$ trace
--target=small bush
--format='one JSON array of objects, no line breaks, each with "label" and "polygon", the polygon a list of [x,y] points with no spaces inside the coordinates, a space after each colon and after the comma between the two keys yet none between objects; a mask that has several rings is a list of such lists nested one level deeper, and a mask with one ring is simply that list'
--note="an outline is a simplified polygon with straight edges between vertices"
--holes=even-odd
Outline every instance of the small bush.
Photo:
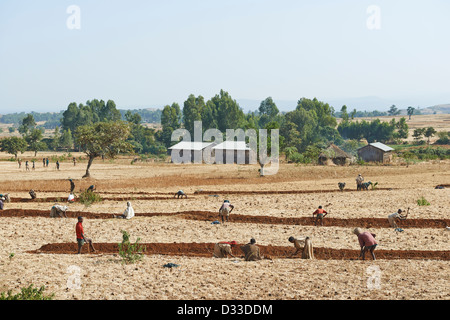
[{"label": "small bush", "polygon": [[123,257],[123,262],[126,263],[134,263],[141,260],[143,257],[143,252],[147,249],[143,246],[139,244],[140,239],[139,237],[133,245],[130,241],[130,236],[128,232],[126,231],[121,231],[123,236],[123,238],[122,243],[118,243],[119,249],[119,256]]},{"label": "small bush", "polygon": [[34,288],[33,284],[32,283],[29,287],[23,288],[22,288],[20,293],[13,295],[11,290],[10,289],[7,293],[3,292],[0,294],[0,300],[53,300],[54,298],[54,294],[48,295],[44,295],[44,292],[46,288],[47,287],[43,286],[38,289],[39,288]]},{"label": "small bush", "polygon": [[421,198],[417,200],[417,204],[420,206],[428,206],[431,204],[422,196]]},{"label": "small bush", "polygon": [[89,206],[94,203],[99,202],[103,201],[102,200],[101,196],[94,192],[85,190],[85,191],[82,192],[79,198],[80,199],[80,203],[84,204],[85,206]]}]

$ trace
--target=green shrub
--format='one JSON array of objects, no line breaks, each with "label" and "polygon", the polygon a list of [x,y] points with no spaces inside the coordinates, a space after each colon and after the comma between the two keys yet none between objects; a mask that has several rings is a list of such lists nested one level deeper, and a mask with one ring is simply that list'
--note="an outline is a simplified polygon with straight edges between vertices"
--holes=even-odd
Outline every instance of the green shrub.
[{"label": "green shrub", "polygon": [[428,206],[431,204],[422,196],[421,198],[417,200],[417,204],[420,206]]},{"label": "green shrub", "polygon": [[55,294],[48,295],[44,295],[44,292],[46,288],[47,287],[43,286],[38,289],[39,288],[34,288],[33,284],[32,283],[29,287],[23,288],[22,288],[20,293],[14,295],[12,294],[12,290],[7,291],[6,293],[2,292],[0,295],[0,300],[53,300]]},{"label": "green shrub", "polygon": [[100,195],[94,192],[85,190],[85,191],[82,192],[79,198],[80,199],[80,203],[84,204],[85,206],[89,206],[94,203],[103,201]]},{"label": "green shrub", "polygon": [[133,245],[130,241],[130,234],[126,231],[121,231],[122,233],[122,237],[123,237],[122,241],[123,242],[118,244],[119,248],[119,256],[122,257],[124,263],[134,263],[141,260],[143,257],[143,252],[145,251],[146,247],[139,244],[140,239],[139,237]]}]

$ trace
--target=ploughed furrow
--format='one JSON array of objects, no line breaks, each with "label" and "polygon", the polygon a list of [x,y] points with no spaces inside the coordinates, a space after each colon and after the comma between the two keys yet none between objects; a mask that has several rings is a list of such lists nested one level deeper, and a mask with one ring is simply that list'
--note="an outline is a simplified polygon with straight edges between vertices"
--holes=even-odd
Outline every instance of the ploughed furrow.
[{"label": "ploughed furrow", "polygon": [[[214,243],[141,243],[145,248],[144,254],[149,255],[183,256],[192,257],[212,257]],[[407,250],[375,250],[376,259],[389,260],[399,260],[403,259],[412,260],[442,260],[446,261],[450,260],[450,251],[429,251]],[[320,260],[356,260],[361,252],[358,250],[322,248],[314,248],[314,258]],[[35,254],[77,254],[77,243],[55,243],[45,245],[37,250],[28,252]],[[259,246],[261,254],[267,259],[283,259],[295,251],[294,247],[278,246]],[[118,254],[119,250],[117,243],[94,243],[96,251],[95,254]],[[233,249],[233,253],[242,258],[244,254],[240,251],[239,245]],[[83,255],[88,253],[88,246],[84,246],[82,252]],[[371,259],[370,253],[366,259]]]},{"label": "ploughed furrow", "polygon": [[[338,189],[333,189],[331,190],[271,190],[245,191],[234,190],[222,191],[209,191],[199,190],[194,192],[195,195],[254,195],[287,194],[305,194],[328,193],[354,192],[358,191],[355,189],[345,189],[342,191]],[[358,192],[366,192],[398,190],[393,188],[379,188],[371,189],[370,186],[368,190],[360,191]]]},{"label": "ploughed furrow", "polygon": [[[102,197],[101,201],[127,201],[146,200],[150,200],[154,201],[159,200],[171,200],[175,197],[148,196],[132,197],[117,196],[119,197]],[[43,198],[38,198],[34,199],[28,198],[11,198],[11,203],[38,203],[59,202],[63,203],[67,202],[67,199],[63,197],[47,197]],[[81,199],[75,197],[74,202],[79,202]],[[190,200],[188,199],[182,199],[185,200]]]},{"label": "ploughed furrow", "polygon": [[[269,224],[276,225],[287,225],[314,226],[314,219],[310,217],[287,218],[279,217],[231,214],[229,223]],[[379,218],[351,218],[347,219],[331,218],[324,218],[324,227],[339,227],[384,228],[391,228],[387,219]],[[187,220],[211,222],[220,220],[218,213],[206,211],[183,211],[185,212],[161,213],[136,213],[135,217],[150,217],[165,216],[169,217],[174,216]],[[397,222],[400,228],[432,228],[443,229],[450,225],[450,219],[408,219]],[[15,217],[41,217],[50,218],[50,209],[45,211],[30,209],[11,209],[0,211],[0,218]],[[69,209],[66,214],[68,218],[75,218],[82,216],[87,219],[112,219],[112,213],[77,212],[73,212]]]}]

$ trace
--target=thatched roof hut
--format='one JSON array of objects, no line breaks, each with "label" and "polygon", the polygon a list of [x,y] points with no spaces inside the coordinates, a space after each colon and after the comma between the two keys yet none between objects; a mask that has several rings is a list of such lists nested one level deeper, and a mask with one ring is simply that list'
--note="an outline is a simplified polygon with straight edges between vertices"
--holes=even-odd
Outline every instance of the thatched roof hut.
[{"label": "thatched roof hut", "polygon": [[333,144],[330,144],[328,148],[323,151],[319,156],[318,162],[322,165],[332,164],[339,165],[345,165],[352,157],[344,151],[337,146]]}]

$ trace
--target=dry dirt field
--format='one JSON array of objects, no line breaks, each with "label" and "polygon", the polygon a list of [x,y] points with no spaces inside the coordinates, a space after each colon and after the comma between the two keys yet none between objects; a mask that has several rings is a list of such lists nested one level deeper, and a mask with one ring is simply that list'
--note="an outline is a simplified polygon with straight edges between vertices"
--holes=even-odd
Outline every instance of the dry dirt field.
[{"label": "dry dirt field", "polygon": [[[58,172],[53,164],[43,169],[41,160],[37,162],[35,171],[26,172],[14,162],[0,161],[1,193],[9,193],[13,201],[5,204],[5,210],[0,213],[2,225],[2,245],[0,249],[0,293],[12,289],[14,293],[31,284],[47,287],[46,293],[54,293],[57,300],[131,299],[136,300],[232,299],[281,300],[352,299],[398,300],[403,299],[448,300],[450,296],[450,231],[445,230],[450,223],[450,162],[441,161],[404,166],[368,166],[332,167],[281,165],[277,175],[260,178],[256,166],[176,165],[165,163],[137,163],[131,166],[131,159],[120,159],[113,161],[96,160],[91,169],[92,179],[82,181],[86,163],[63,162]],[[64,203],[70,189],[69,176],[76,182],[76,194],[93,183],[104,201],[86,207],[80,203],[69,204],[68,219],[49,219],[50,208],[56,203]],[[220,259],[212,258],[211,250],[214,243],[234,240],[241,244],[247,243],[254,236],[265,259],[258,262],[244,262],[239,248],[233,249],[238,258]],[[138,237],[148,248],[143,260],[134,264],[123,264],[116,245],[122,240],[121,229],[130,232],[133,243]],[[357,260],[359,244],[352,231],[357,226],[375,233],[379,245],[376,250],[377,260]],[[316,260],[284,257],[295,249],[288,241],[289,236],[308,236],[312,238]],[[85,245],[82,255],[76,255],[75,228],[77,215],[85,216],[84,229],[88,237],[92,238],[97,250],[96,254],[88,253]],[[400,225],[404,232],[396,232],[387,224],[387,216],[401,208],[411,207],[411,216]],[[212,224],[224,199],[229,199],[235,206],[230,223]],[[378,189],[360,193],[355,190],[355,178],[360,172],[367,181],[378,182]],[[320,204],[329,212],[323,227],[315,227],[311,219],[312,213]],[[110,215],[123,213],[127,201],[131,201],[137,216],[129,221],[112,219]],[[187,193],[189,199],[174,199],[173,194],[181,188]],[[417,200],[423,196],[430,202],[430,206],[418,206]],[[29,189],[35,189],[39,198],[30,202]],[[338,182],[347,182],[346,192],[338,192]],[[172,269],[162,267],[169,262],[180,266]],[[438,185],[449,185],[444,189],[434,189]],[[11,155],[1,154],[0,158],[8,159]],[[33,154],[24,154],[22,158],[32,158]],[[47,155],[38,153],[37,160]]]}]

